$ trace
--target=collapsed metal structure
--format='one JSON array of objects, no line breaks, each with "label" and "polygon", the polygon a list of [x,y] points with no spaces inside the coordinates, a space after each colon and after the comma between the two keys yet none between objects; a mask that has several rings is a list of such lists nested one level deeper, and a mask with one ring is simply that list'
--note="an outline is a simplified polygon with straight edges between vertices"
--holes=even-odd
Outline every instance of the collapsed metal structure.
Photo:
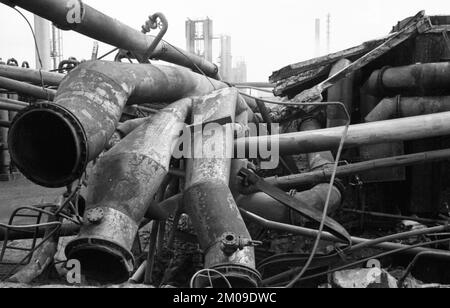
[{"label": "collapsed metal structure", "polygon": [[[434,243],[428,240],[412,246],[398,240],[447,232],[449,217],[439,218],[440,211],[422,208],[429,205],[424,201],[418,212],[403,203],[403,213],[427,216],[430,227],[372,240],[351,236],[336,215],[355,203],[346,189],[355,177],[363,215],[384,201],[387,188],[407,178],[399,168],[449,160],[449,150],[439,150],[416,142],[420,139],[450,136],[450,112],[448,84],[450,45],[446,34],[450,29],[450,21],[443,17],[428,17],[422,13],[399,24],[388,37],[342,52],[291,66],[274,73],[271,80],[276,86],[274,93],[288,98],[268,100],[253,98],[220,80],[215,65],[179,49],[161,40],[130,28],[79,1],[82,12],[80,23],[67,23],[67,0],[0,0],[4,4],[20,7],[50,20],[63,30],[72,30],[122,49],[140,64],[103,61],[90,61],[80,64],[66,75],[0,65],[0,88],[35,98],[30,104],[9,98],[0,98],[0,110],[18,112],[7,126],[9,151],[0,153],[0,165],[5,165],[10,153],[13,164],[30,180],[45,187],[68,187],[68,195],[62,205],[45,213],[55,221],[39,229],[34,236],[49,237],[60,231],[78,234],[65,248],[67,258],[80,260],[85,280],[107,284],[127,281],[134,272],[133,280],[151,282],[156,252],[173,245],[181,215],[186,214],[204,256],[203,268],[192,277],[193,286],[246,287],[298,285],[307,270],[332,269],[341,263],[340,256],[371,247],[390,252],[417,254],[430,251],[443,258],[449,259],[450,252],[439,247],[423,248]],[[279,232],[276,242],[287,233],[291,245],[300,236],[303,245],[310,238],[330,242],[341,253],[316,256],[317,250],[313,249],[312,265],[290,246],[281,255],[266,247],[272,243],[261,229]],[[136,261],[135,244],[139,230],[153,220],[148,260],[142,263]],[[266,150],[274,150],[275,145],[281,158],[279,167],[269,171],[258,168]],[[281,123],[284,130],[282,134],[247,131],[252,123],[262,124]],[[152,115],[126,121],[126,108],[151,111]],[[15,228],[0,236],[5,241],[27,237]],[[201,132],[181,149],[179,143],[186,131]],[[422,174],[413,170],[407,182],[415,189]],[[172,220],[174,230],[164,242],[164,220]],[[355,161],[355,152],[359,149],[361,161],[338,166],[343,148],[345,161]],[[383,192],[368,204],[365,197],[374,189]],[[150,65],[152,59],[160,59],[180,66]],[[404,145],[408,142],[425,153],[406,152]],[[85,173],[89,174],[84,197],[79,196]],[[171,155],[180,150],[187,155],[175,159]],[[286,123],[295,123],[294,132],[288,132]],[[1,142],[6,143],[6,129],[1,129]],[[307,155],[295,162],[293,156]],[[33,253],[54,253],[45,249]],[[307,172],[298,172],[300,163]],[[436,42],[446,47],[434,49]],[[363,186],[375,182],[377,186]],[[214,147],[214,155],[208,155]]]}]

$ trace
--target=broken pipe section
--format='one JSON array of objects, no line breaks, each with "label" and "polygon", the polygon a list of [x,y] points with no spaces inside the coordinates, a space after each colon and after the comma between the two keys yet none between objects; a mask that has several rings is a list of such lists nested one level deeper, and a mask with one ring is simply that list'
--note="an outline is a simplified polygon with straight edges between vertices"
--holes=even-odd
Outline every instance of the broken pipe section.
[{"label": "broken pipe section", "polygon": [[66,254],[69,259],[76,259],[80,261],[83,273],[88,279],[103,283],[119,283],[127,280],[134,264],[133,256],[131,251],[138,229],[138,224],[143,218],[155,195],[168,172],[173,151],[178,141],[182,129],[191,109],[191,99],[183,99],[171,105],[150,119],[129,135],[99,160],[90,179],[87,201],[87,207],[84,219],[85,223],[82,227],[79,236],[66,247]]},{"label": "broken pipe section", "polygon": [[[184,196],[184,203],[194,225],[201,246],[205,253],[205,268],[217,271],[224,275],[231,285],[236,288],[245,287],[257,287],[260,282],[260,275],[255,269],[255,254],[251,238],[238,208],[229,187],[233,139],[233,132],[228,125],[221,126],[217,125],[209,128],[206,126],[202,133],[197,134],[192,145],[194,159],[188,159],[186,183],[186,190]],[[194,102],[193,111],[194,124],[201,128],[201,123],[207,123],[231,117],[234,122],[238,97],[238,90],[230,88],[215,92],[199,99]],[[213,287],[227,287],[226,281],[219,275],[211,273]],[[210,285],[208,280],[205,286]]]}]

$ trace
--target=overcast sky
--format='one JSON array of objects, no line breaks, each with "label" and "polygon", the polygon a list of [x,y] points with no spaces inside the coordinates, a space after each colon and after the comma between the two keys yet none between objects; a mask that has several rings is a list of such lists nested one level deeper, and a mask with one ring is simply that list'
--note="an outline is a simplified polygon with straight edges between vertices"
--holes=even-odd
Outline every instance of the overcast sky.
[{"label": "overcast sky", "polygon": [[[167,16],[170,26],[165,40],[185,49],[185,19],[207,17],[214,19],[214,31],[216,35],[227,34],[232,35],[232,50],[234,58],[244,58],[248,64],[248,76],[250,81],[266,81],[271,73],[287,65],[314,57],[315,46],[314,33],[314,23],[316,18],[322,18],[322,27],[324,33],[326,14],[330,13],[332,17],[332,38],[331,47],[332,51],[341,50],[387,34],[396,22],[414,14],[423,9],[430,15],[450,15],[450,0],[370,0],[307,0],[228,0],[224,1],[212,0],[167,0],[159,1],[137,0],[118,1],[104,0],[84,0],[84,2],[125,23],[139,30],[149,15],[155,12],[162,12]],[[34,51],[31,33],[22,17],[10,8],[0,4],[0,57],[4,60],[14,56],[20,61],[27,60],[34,64]],[[71,32],[64,32],[64,57],[74,56],[80,59],[89,59],[92,48],[92,40]],[[107,46],[100,45],[100,54],[109,50]],[[322,34],[324,53],[325,51],[325,33]],[[33,15],[26,14],[32,20]]]}]

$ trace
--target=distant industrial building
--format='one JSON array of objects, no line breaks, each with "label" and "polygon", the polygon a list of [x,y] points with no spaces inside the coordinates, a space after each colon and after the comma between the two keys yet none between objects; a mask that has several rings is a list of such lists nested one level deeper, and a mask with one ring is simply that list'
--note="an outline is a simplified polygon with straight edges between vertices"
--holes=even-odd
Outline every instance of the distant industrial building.
[{"label": "distant industrial building", "polygon": [[186,48],[188,52],[196,54],[202,57],[211,62],[213,57],[213,21],[208,18],[200,20],[194,20],[188,19],[186,22],[186,36],[187,46]]},{"label": "distant industrial building", "polygon": [[244,59],[243,59],[235,62],[235,64],[232,70],[233,73],[232,78],[232,82],[237,83],[243,83],[248,81],[247,78],[247,65]]},{"label": "distant industrial building", "polygon": [[205,19],[199,19],[195,20],[189,19],[186,22],[186,46],[187,51],[195,54],[206,59],[207,60],[213,62],[213,40],[217,39],[220,41],[219,70],[222,79],[229,82],[247,82],[247,66],[244,60],[237,61],[233,67],[232,44],[232,40],[231,36],[227,35],[214,36],[213,25],[213,20],[207,18]]}]

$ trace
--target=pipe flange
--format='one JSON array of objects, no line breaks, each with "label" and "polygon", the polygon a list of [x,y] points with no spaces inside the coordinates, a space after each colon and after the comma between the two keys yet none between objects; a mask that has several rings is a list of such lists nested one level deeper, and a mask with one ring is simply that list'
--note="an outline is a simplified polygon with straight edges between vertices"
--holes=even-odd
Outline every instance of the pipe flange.
[{"label": "pipe flange", "polygon": [[376,87],[376,92],[381,96],[391,96],[388,94],[392,92],[388,90],[384,84],[383,79],[384,75],[387,70],[391,68],[391,66],[385,66],[378,71]]},{"label": "pipe flange", "polygon": [[97,224],[101,223],[101,222],[105,216],[105,213],[103,209],[101,208],[93,208],[95,209],[91,209],[86,213],[86,217],[90,224]]},{"label": "pipe flange", "polygon": [[[88,163],[89,152],[88,151],[88,140],[82,123],[74,116],[70,110],[60,105],[52,103],[36,103],[38,104],[33,104],[17,113],[11,124],[8,137],[8,144],[13,145],[12,138],[14,134],[15,128],[18,122],[31,113],[43,110],[50,112],[59,117],[68,124],[67,126],[71,131],[72,135],[74,136],[76,149],[78,156],[74,169],[70,176],[60,181],[54,181],[50,182],[36,176],[29,174],[27,168],[21,165],[16,158],[16,154],[14,151],[10,150],[11,158],[12,160],[23,174],[33,182],[39,185],[50,188],[57,188],[64,187],[71,184],[75,181],[81,178]],[[9,149],[14,149],[11,145]]]}]

